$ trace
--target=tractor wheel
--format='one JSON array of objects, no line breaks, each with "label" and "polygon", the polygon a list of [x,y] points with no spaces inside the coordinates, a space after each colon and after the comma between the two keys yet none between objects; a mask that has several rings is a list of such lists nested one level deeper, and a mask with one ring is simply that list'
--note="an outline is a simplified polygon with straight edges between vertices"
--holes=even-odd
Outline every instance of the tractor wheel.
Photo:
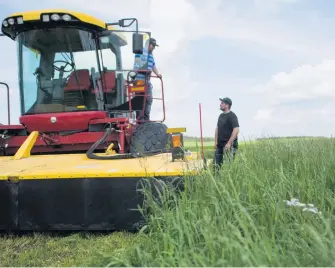
[{"label": "tractor wheel", "polygon": [[164,149],[166,148],[170,141],[169,134],[166,133],[167,127],[165,124],[153,122],[149,122],[141,125],[135,130],[131,139],[130,146],[130,153],[140,153],[151,152]]}]

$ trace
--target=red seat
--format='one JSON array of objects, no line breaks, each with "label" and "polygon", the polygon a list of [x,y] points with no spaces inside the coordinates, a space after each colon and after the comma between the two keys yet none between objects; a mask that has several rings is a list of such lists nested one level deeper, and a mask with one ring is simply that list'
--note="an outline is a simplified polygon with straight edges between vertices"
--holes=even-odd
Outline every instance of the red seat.
[{"label": "red seat", "polygon": [[[102,79],[98,79],[101,83],[103,88],[103,92],[106,93],[110,93],[116,90],[116,76],[115,71],[103,71],[101,78]],[[96,92],[98,91],[96,87],[92,92]]]},{"label": "red seat", "polygon": [[64,91],[68,91],[85,90],[89,90],[90,86],[91,88],[91,83],[89,71],[88,69],[83,69],[79,70],[73,71],[69,77],[68,82],[66,87],[65,85]]},{"label": "red seat", "polygon": [[105,93],[109,93],[116,89],[116,76],[115,71],[104,71],[102,74],[102,85]]}]

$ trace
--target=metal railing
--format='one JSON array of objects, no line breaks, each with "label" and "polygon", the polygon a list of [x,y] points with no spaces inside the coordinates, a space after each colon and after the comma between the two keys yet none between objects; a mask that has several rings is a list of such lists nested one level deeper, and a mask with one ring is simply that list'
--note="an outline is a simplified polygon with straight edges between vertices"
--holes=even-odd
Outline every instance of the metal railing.
[{"label": "metal railing", "polygon": [[8,84],[4,83],[5,82],[0,82],[0,85],[4,85],[6,87],[7,91],[7,105],[8,121],[8,125],[10,125],[10,93]]},{"label": "metal railing", "polygon": [[[129,104],[129,113],[132,114],[136,114],[135,118],[131,118],[138,123],[141,122],[141,123],[148,122],[164,122],[166,117],[165,113],[165,109],[164,86],[163,79],[157,76],[150,75],[150,79],[142,80],[136,80],[132,81],[126,80],[125,90],[127,95],[127,99]],[[149,96],[147,92],[148,90],[148,86],[149,80],[152,78],[157,78],[160,80],[161,84],[161,93],[162,93],[160,98],[154,96],[153,91],[152,94],[151,98],[154,102],[154,100],[160,100],[162,101],[163,111],[163,115],[161,120],[147,120],[141,119],[144,115],[146,104],[148,97]],[[131,100],[136,97],[143,97],[142,109],[140,110],[134,110],[132,106]],[[142,83],[138,83],[138,81],[144,81],[142,85]],[[138,114],[139,111],[139,116]]]}]

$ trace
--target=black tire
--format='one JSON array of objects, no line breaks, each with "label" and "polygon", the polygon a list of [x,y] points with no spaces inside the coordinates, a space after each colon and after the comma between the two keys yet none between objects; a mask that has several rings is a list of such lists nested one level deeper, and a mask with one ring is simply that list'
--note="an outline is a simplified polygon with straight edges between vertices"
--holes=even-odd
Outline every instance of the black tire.
[{"label": "black tire", "polygon": [[130,144],[130,153],[138,153],[153,152],[158,150],[162,150],[166,149],[170,141],[169,134],[166,133],[167,127],[165,124],[154,122],[151,122],[140,125],[133,134]]}]

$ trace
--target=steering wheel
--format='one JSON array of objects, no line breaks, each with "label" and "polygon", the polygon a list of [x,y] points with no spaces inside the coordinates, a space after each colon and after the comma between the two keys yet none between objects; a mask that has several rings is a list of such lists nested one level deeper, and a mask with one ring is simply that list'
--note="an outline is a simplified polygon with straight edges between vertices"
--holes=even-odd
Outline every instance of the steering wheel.
[{"label": "steering wheel", "polygon": [[[68,61],[56,60],[58,61],[54,61],[53,66],[53,67],[56,71],[63,72],[71,72],[74,68],[74,64],[72,63],[66,62]],[[60,67],[55,66],[55,63],[65,63],[65,65]],[[68,64],[69,66],[70,64],[71,68],[70,70],[65,70],[65,69]]]}]

